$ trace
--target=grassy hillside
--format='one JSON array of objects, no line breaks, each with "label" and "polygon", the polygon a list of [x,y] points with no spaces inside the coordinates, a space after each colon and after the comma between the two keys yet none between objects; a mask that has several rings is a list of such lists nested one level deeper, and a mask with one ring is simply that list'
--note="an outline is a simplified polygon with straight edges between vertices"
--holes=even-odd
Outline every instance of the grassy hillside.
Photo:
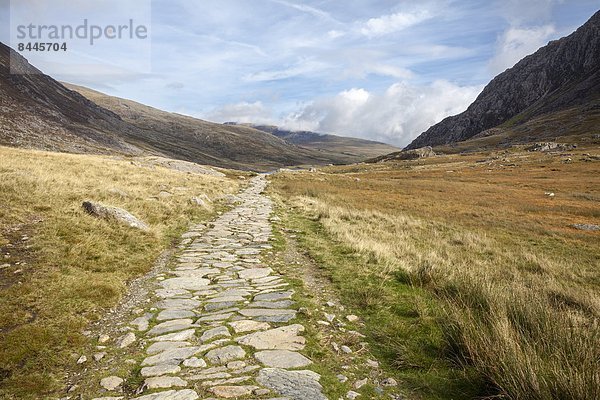
[{"label": "grassy hillside", "polygon": [[274,189],[287,204],[287,221],[301,231],[306,251],[323,264],[322,273],[330,278],[343,297],[366,319],[370,340],[391,367],[397,369],[403,385],[411,387],[416,398],[443,399],[494,396],[516,399],[595,399],[600,397],[600,372],[597,367],[600,354],[600,261],[599,232],[576,230],[571,224],[600,224],[600,152],[598,146],[582,145],[571,153],[529,153],[520,148],[467,155],[452,155],[423,160],[326,168],[323,173],[291,173],[273,176]]},{"label": "grassy hillside", "polygon": [[[205,194],[212,198],[237,191],[239,185],[237,180],[185,173],[159,167],[149,168],[129,161],[97,156],[72,155],[22,150],[0,147],[0,339],[0,399],[45,398],[60,387],[65,368],[74,365],[87,340],[81,331],[117,303],[126,290],[127,282],[151,269],[156,259],[191,222],[199,222],[210,217],[212,212],[190,203],[190,197]],[[81,208],[83,200],[94,200],[126,209],[150,225],[151,229],[146,233],[89,216]]]},{"label": "grassy hillside", "polygon": [[262,131],[270,133],[290,143],[320,151],[326,153],[338,153],[341,162],[344,155],[347,163],[357,162],[383,155],[399,150],[397,147],[383,143],[362,139],[319,133],[308,131],[290,131],[282,129],[276,126],[266,125],[248,125]]},{"label": "grassy hillside", "polygon": [[593,101],[588,104],[546,114],[524,121],[514,118],[499,127],[485,131],[471,139],[465,141],[442,146],[438,146],[433,149],[437,152],[445,153],[474,152],[495,149],[520,144],[536,142],[555,141],[562,143],[569,143],[580,144],[587,147],[600,144],[600,101]]},{"label": "grassy hillside", "polygon": [[130,132],[121,132],[127,141],[148,152],[159,152],[170,157],[227,168],[247,169],[269,171],[283,166],[357,162],[363,158],[355,155],[350,157],[334,148],[330,150],[313,149],[295,145],[273,135],[247,126],[218,124],[174,113],[165,112],[136,102],[111,96],[83,87],[64,83],[64,85],[104,108],[120,116],[123,120],[137,129]]}]

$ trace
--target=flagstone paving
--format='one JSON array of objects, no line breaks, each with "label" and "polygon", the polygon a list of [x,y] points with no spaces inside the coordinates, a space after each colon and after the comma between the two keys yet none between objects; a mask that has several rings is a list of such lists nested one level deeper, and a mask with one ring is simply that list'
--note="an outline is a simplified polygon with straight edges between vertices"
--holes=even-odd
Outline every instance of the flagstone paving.
[{"label": "flagstone paving", "polygon": [[[295,305],[293,291],[284,277],[279,275],[266,265],[272,233],[269,218],[272,212],[272,201],[261,193],[267,184],[263,175],[252,179],[251,186],[238,197],[239,203],[234,209],[221,215],[205,230],[193,230],[183,235],[185,246],[168,276],[157,277],[154,294],[159,300],[150,308],[151,312],[130,321],[136,332],[130,332],[119,341],[119,346],[131,346],[137,341],[145,345],[140,365],[143,384],[139,394],[128,398],[142,400],[175,400],[246,398],[304,400],[325,400],[319,374],[305,369],[313,362],[302,352],[305,347],[304,326],[294,322],[298,311]],[[121,392],[122,378],[107,375],[102,381],[103,390],[96,399],[126,399]]]}]

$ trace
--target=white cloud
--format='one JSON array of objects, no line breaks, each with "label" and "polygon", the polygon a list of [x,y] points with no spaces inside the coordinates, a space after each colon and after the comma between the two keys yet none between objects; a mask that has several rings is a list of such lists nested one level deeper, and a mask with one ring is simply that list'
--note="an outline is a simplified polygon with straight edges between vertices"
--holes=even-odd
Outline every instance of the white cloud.
[{"label": "white cloud", "polygon": [[399,31],[410,27],[432,18],[433,14],[427,10],[419,10],[411,12],[400,12],[370,19],[360,28],[360,32],[364,35],[370,37],[376,37],[385,35]]},{"label": "white cloud", "polygon": [[514,26],[527,25],[533,23],[543,23],[551,19],[552,10],[555,6],[564,2],[564,0],[529,0],[525,1],[521,0],[501,0],[499,2],[502,13],[507,20]]},{"label": "white cloud", "polygon": [[305,75],[311,75],[328,67],[325,63],[309,60],[304,60],[288,68],[276,70],[263,71],[247,74],[243,79],[248,82],[259,82],[280,80]]},{"label": "white cloud", "polygon": [[369,77],[369,75],[376,75],[393,78],[399,80],[411,79],[415,77],[415,75],[411,70],[397,66],[369,61],[367,56],[362,62],[357,60],[353,65],[350,65],[345,69],[341,71],[338,77],[343,79],[352,78],[365,79]]},{"label": "white cloud", "polygon": [[495,56],[490,60],[489,67],[493,74],[497,74],[513,66],[520,60],[545,45],[557,31],[553,25],[545,25],[536,27],[522,28],[512,27],[505,31],[498,41]]},{"label": "white cloud", "polygon": [[316,17],[323,18],[327,20],[335,21],[335,19],[328,13],[318,8],[302,4],[299,4],[284,0],[271,0],[271,2],[286,6],[287,7],[312,15]]},{"label": "white cloud", "polygon": [[274,122],[271,111],[260,101],[252,102],[242,102],[235,104],[229,104],[214,110],[206,115],[204,118],[211,121],[220,122],[256,123],[259,124],[273,124]]},{"label": "white cloud", "polygon": [[336,39],[345,36],[346,34],[345,32],[338,30],[331,30],[327,32],[327,34],[328,38],[334,40],[332,39]]},{"label": "white cloud", "polygon": [[382,141],[402,146],[406,145],[426,129],[448,116],[457,114],[465,110],[481,91],[482,87],[467,86],[463,87],[446,81],[436,81],[426,86],[415,86],[405,83],[397,83],[389,87],[384,93],[376,94],[357,88],[344,91],[333,97],[320,99],[309,104],[299,111],[288,116],[283,124],[286,128],[296,130],[311,130],[365,138]]}]

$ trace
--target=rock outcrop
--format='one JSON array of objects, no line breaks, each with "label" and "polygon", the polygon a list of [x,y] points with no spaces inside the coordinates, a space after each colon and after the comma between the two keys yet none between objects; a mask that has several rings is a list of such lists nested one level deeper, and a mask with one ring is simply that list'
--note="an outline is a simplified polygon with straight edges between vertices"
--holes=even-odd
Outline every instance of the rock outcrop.
[{"label": "rock outcrop", "polygon": [[432,148],[429,145],[424,147],[412,150],[408,150],[400,152],[396,152],[367,161],[367,162],[371,163],[391,161],[396,160],[415,160],[419,159],[432,157],[436,155]]}]

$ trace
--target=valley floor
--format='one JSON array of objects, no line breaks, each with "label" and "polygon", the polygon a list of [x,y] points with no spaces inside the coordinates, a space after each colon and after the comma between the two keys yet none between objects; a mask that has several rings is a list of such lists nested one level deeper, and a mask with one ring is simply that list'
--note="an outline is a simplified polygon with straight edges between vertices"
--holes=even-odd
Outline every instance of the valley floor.
[{"label": "valley floor", "polygon": [[330,297],[322,297],[328,285],[307,285],[302,273],[308,266],[279,233],[273,233],[270,220],[279,221],[279,217],[272,217],[272,201],[262,193],[267,180],[259,175],[236,200],[237,206],[206,225],[202,224],[183,235],[182,243],[171,267],[157,273],[148,281],[149,295],[116,329],[109,329],[114,320],[98,326],[94,336],[99,339],[81,370],[70,377],[71,395],[81,394],[86,398],[132,398],[142,400],[194,400],[199,398],[308,399],[315,400],[341,397],[354,398],[362,394],[371,398],[397,398],[397,381],[385,375],[370,353],[361,333],[362,325],[356,316],[347,316],[342,305]]},{"label": "valley floor", "polygon": [[[9,399],[50,398],[177,400],[204,398],[300,399],[468,399],[489,397],[539,399],[595,399],[600,397],[600,373],[596,367],[600,351],[600,263],[599,233],[600,167],[595,147],[566,153],[532,153],[519,150],[435,157],[431,159],[333,167],[314,172],[286,172],[247,180],[230,171],[223,177],[197,176],[98,157],[62,155],[0,148],[9,162],[0,163],[2,205],[2,249],[9,257],[2,269],[0,345],[0,397]],[[127,208],[151,224],[152,232],[142,233],[84,215],[80,209],[81,201],[91,197]],[[227,194],[228,206],[212,203],[202,210],[189,204],[190,195],[202,192],[214,198]],[[19,188],[28,188],[29,197],[22,197]]]},{"label": "valley floor", "polygon": [[596,366],[600,355],[600,248],[599,244],[600,159],[597,146],[568,151],[530,152],[520,148],[463,155],[439,156],[429,159],[325,168],[315,173],[301,172],[274,175],[272,190],[284,210],[286,227],[297,230],[300,243],[330,281],[348,308],[365,319],[367,340],[385,368],[396,371],[397,380],[416,397],[436,399],[492,397],[538,399],[594,399],[600,397],[600,372]]}]

